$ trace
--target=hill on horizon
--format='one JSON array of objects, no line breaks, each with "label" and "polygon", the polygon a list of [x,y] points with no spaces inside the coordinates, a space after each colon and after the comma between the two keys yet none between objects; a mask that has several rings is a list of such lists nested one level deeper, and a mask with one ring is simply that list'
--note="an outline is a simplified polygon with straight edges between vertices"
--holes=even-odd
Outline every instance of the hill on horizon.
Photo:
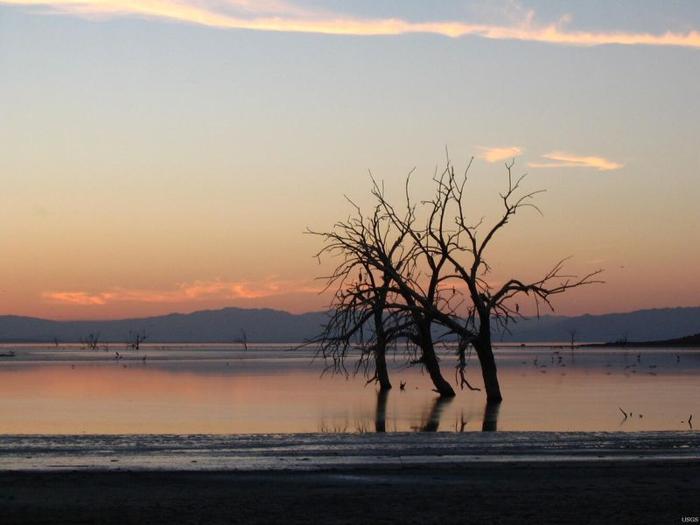
[{"label": "hill on horizon", "polygon": [[56,338],[61,342],[79,342],[90,334],[99,333],[101,342],[122,342],[128,340],[131,333],[140,332],[147,334],[147,342],[173,343],[178,342],[231,343],[240,341],[244,331],[248,342],[277,343],[302,341],[316,333],[323,322],[327,313],[321,312],[297,314],[271,309],[249,309],[230,307],[217,310],[203,310],[185,314],[175,313],[158,316],[113,320],[60,321],[18,316],[0,316],[0,342],[53,342]]},{"label": "hill on horizon", "polygon": [[[131,333],[142,332],[148,335],[147,343],[233,343],[241,340],[244,330],[249,343],[284,343],[301,342],[317,334],[326,317],[326,311],[297,314],[271,309],[247,309],[230,307],[217,310],[204,310],[185,314],[177,313],[151,317],[115,320],[59,321],[12,315],[0,316],[0,342],[80,342],[90,334],[99,333],[102,342],[123,342],[129,340]],[[700,332],[700,307],[678,307],[641,310],[625,313],[573,316],[545,316],[527,319],[511,325],[509,334],[494,333],[494,342],[560,342],[569,340],[571,331],[576,331],[576,342],[649,341],[679,338]]]}]

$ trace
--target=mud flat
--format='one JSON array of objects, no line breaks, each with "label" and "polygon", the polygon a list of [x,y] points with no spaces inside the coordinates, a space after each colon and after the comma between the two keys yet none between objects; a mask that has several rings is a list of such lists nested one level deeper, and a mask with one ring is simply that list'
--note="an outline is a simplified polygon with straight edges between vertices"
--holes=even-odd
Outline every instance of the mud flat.
[{"label": "mud flat", "polygon": [[328,434],[244,436],[0,436],[0,513],[3,523],[492,523],[680,523],[683,518],[700,515],[700,439],[695,432],[619,433],[507,433],[345,435]]}]

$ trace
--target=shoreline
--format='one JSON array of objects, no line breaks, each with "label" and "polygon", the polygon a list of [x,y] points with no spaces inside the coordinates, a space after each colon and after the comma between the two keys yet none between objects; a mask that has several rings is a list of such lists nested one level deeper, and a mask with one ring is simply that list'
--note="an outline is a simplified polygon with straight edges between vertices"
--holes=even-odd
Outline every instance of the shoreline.
[{"label": "shoreline", "polygon": [[188,435],[0,435],[0,470],[5,471],[221,471],[314,471],[333,469],[430,467],[435,468],[483,463],[593,463],[607,461],[630,463],[660,460],[668,462],[700,461],[700,433],[693,431],[659,431],[650,432],[446,432],[355,433]]},{"label": "shoreline", "polygon": [[143,523],[156,524],[179,523],[410,523],[497,523],[501,524],[530,523],[546,524],[677,523],[685,516],[697,516],[700,511],[696,496],[700,487],[700,460],[668,461],[655,459],[631,463],[617,460],[592,462],[550,460],[542,462],[492,463],[477,462],[453,466],[435,467],[430,465],[405,467],[339,468],[310,471],[132,471],[0,472],[0,500],[3,524],[36,523]]}]

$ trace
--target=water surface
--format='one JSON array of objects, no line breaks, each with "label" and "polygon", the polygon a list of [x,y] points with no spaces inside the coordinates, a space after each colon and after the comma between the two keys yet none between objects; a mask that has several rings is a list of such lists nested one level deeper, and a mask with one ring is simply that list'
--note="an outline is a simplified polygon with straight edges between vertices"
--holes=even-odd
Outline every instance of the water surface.
[{"label": "water surface", "polygon": [[[289,345],[255,345],[246,352],[239,347],[222,345],[147,345],[137,352],[116,344],[93,352],[72,346],[51,347],[4,345],[0,354],[14,352],[14,356],[0,358],[0,434],[246,434],[336,432],[475,431],[488,430],[521,431],[691,431],[690,415],[699,413],[700,387],[700,351],[672,349],[529,347],[508,346],[496,349],[504,401],[497,410],[486,408],[483,392],[459,391],[455,400],[438,400],[426,375],[397,357],[389,360],[394,388],[387,396],[379,396],[374,384],[366,385],[364,377],[323,375],[323,361],[312,362],[313,351],[289,351]],[[440,361],[446,376],[454,382],[454,361],[448,347]],[[468,378],[474,386],[481,386],[478,362],[471,358]],[[406,383],[405,391],[398,388],[401,381]]]}]

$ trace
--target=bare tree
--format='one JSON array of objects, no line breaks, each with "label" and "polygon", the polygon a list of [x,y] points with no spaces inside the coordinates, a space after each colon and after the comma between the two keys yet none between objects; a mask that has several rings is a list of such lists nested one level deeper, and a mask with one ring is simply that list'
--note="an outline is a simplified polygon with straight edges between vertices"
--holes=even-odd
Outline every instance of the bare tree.
[{"label": "bare tree", "polygon": [[140,345],[148,338],[148,336],[145,330],[141,330],[137,331],[130,331],[129,334],[128,342],[127,346],[132,349],[137,351],[140,349]]},{"label": "bare tree", "polygon": [[100,338],[100,333],[98,332],[96,333],[90,333],[85,337],[81,338],[81,344],[86,348],[92,350],[97,350],[99,346]]},{"label": "bare tree", "polygon": [[[408,340],[419,349],[420,356],[410,362],[425,366],[440,396],[454,396],[454,389],[442,376],[435,351],[432,331],[436,306],[428,303],[436,301],[440,264],[433,264],[433,276],[425,287],[420,280],[422,273],[418,269],[417,244],[411,239],[417,232],[415,209],[408,198],[405,211],[401,215],[393,209],[384,196],[384,189],[373,180],[372,194],[376,202],[372,213],[365,216],[360,208],[351,201],[355,213],[346,220],[337,222],[330,232],[307,231],[322,238],[325,245],[316,256],[329,255],[338,257],[341,261],[326,279],[328,288],[336,286],[331,318],[320,337],[315,339],[324,358],[332,359],[334,369],[344,369],[344,360],[349,350],[353,348],[353,338],[360,343],[361,353],[359,363],[367,363],[370,355],[374,356],[375,372],[370,380],[376,380],[385,388],[391,388],[384,358],[388,343],[401,339]],[[364,331],[371,321],[373,328],[368,340],[364,338]]]},{"label": "bare tree", "polygon": [[527,281],[512,277],[499,287],[493,287],[485,276],[493,269],[487,258],[488,250],[497,234],[523,209],[530,208],[540,212],[531,200],[544,190],[522,192],[520,187],[525,175],[514,179],[512,174],[513,162],[506,163],[507,182],[505,190],[499,194],[502,206],[500,214],[492,224],[486,226],[484,217],[472,222],[469,218],[466,203],[468,178],[471,160],[462,175],[457,176],[448,157],[443,173],[433,178],[437,188],[434,199],[427,204],[430,209],[423,250],[437,252],[449,262],[448,269],[439,278],[445,282],[461,281],[466,290],[465,294],[469,304],[461,318],[462,322],[455,322],[461,314],[446,303],[437,320],[459,337],[460,366],[464,361],[462,354],[470,344],[476,350],[481,367],[488,401],[499,402],[502,398],[492,346],[492,329],[508,330],[508,324],[523,317],[517,300],[520,295],[531,298],[538,316],[543,307],[553,310],[552,297],[577,287],[602,282],[596,279],[601,269],[580,277],[564,273],[565,259],[559,261],[539,279]]},{"label": "bare tree", "polygon": [[312,341],[318,345],[319,354],[331,363],[331,368],[336,372],[348,373],[345,367],[345,358],[349,351],[357,349],[360,354],[355,366],[355,372],[363,370],[367,378],[367,383],[378,382],[381,391],[387,391],[392,388],[386,362],[387,349],[394,338],[395,330],[388,325],[389,321],[388,316],[392,315],[386,307],[388,291],[388,280],[383,276],[381,284],[368,265],[363,265],[364,269],[359,271],[357,280],[338,289],[335,294],[334,307],[326,323],[320,336]]},{"label": "bare tree", "polygon": [[244,352],[248,352],[248,341],[247,334],[245,330],[241,328],[240,333],[241,333],[240,338],[236,341],[243,346]]},{"label": "bare tree", "polygon": [[[471,161],[462,175],[457,176],[448,157],[445,169],[434,175],[435,192],[432,199],[415,204],[410,197],[410,173],[407,178],[403,205],[397,209],[385,196],[384,188],[373,179],[371,192],[375,203],[371,214],[366,216],[353,202],[354,214],[336,224],[330,232],[321,233],[308,231],[323,238],[324,246],[317,256],[328,254],[339,257],[340,263],[326,279],[328,287],[336,286],[331,321],[319,339],[324,357],[327,349],[338,367],[352,347],[350,339],[374,319],[372,342],[389,334],[390,339],[406,339],[420,349],[420,356],[411,362],[424,366],[441,396],[454,397],[454,390],[442,375],[435,349],[435,338],[457,338],[457,376],[460,387],[475,390],[466,379],[467,351],[475,349],[481,368],[488,402],[498,402],[502,399],[491,339],[493,330],[507,330],[509,324],[523,317],[517,299],[522,296],[532,299],[537,316],[543,307],[553,309],[551,298],[573,288],[598,282],[599,270],[578,278],[563,271],[565,259],[556,264],[540,278],[533,281],[511,278],[499,287],[493,287],[486,277],[492,266],[487,260],[488,249],[499,232],[521,209],[537,207],[531,201],[541,191],[521,192],[520,185],[524,176],[514,179],[512,175],[513,162],[506,164],[507,187],[500,195],[502,211],[493,224],[486,226],[484,218],[470,223],[466,206],[468,175]],[[376,345],[372,349],[377,361]],[[353,277],[358,271],[359,279]]]},{"label": "bare tree", "polygon": [[567,334],[569,335],[570,346],[573,351],[574,346],[575,348],[575,343],[577,335],[577,330],[574,328],[572,328],[567,330]]}]

